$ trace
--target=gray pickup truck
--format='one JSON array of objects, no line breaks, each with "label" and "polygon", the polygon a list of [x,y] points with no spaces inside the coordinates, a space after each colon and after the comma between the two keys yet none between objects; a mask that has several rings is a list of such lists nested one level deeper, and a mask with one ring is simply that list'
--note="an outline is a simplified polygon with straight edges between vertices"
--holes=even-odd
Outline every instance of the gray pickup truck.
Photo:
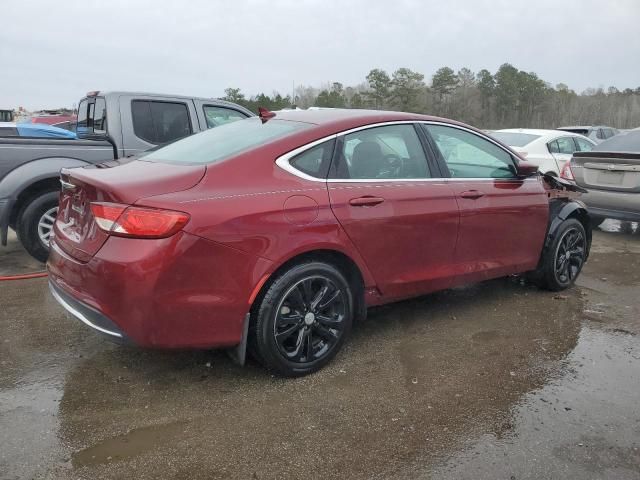
[{"label": "gray pickup truck", "polygon": [[155,94],[123,92],[91,92],[79,102],[77,128],[78,140],[13,137],[0,137],[0,242],[6,246],[9,227],[15,230],[21,243],[32,256],[44,262],[48,255],[48,244],[57,211],[59,187],[59,172],[61,168],[79,167],[140,154],[149,149],[216,126],[253,115],[249,110],[232,103],[211,99]]}]

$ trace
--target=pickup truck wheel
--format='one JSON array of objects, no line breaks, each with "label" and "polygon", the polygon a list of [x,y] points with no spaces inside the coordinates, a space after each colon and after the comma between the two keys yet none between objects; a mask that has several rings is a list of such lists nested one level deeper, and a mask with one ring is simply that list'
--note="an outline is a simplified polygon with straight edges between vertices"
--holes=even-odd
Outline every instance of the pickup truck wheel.
[{"label": "pickup truck wheel", "polygon": [[42,262],[46,262],[49,251],[49,240],[53,230],[53,226],[58,208],[59,193],[56,191],[50,191],[42,194],[30,200],[22,209],[18,216],[16,231],[18,238],[23,246],[32,257]]},{"label": "pickup truck wheel", "polygon": [[563,290],[573,285],[585,262],[587,243],[585,230],[582,224],[573,217],[564,221],[558,229],[557,235],[543,261],[540,283],[540,287],[553,291]]}]

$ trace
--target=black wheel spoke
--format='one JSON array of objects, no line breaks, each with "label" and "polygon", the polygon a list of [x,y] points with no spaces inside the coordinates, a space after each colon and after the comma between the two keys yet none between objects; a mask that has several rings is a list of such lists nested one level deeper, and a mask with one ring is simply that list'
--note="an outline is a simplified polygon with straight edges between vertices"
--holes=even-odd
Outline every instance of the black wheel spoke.
[{"label": "black wheel spoke", "polygon": [[279,344],[281,344],[288,339],[296,332],[302,329],[302,326],[297,323],[285,329],[276,333],[276,340],[277,340]]},{"label": "black wheel spoke", "polygon": [[299,360],[304,351],[306,335],[305,329],[301,328],[298,333],[298,336],[293,351],[288,353],[289,357],[294,360]]},{"label": "black wheel spoke", "polygon": [[316,314],[316,321],[320,324],[331,328],[335,328],[337,326],[342,322],[342,318],[332,318],[328,316],[320,314]]},{"label": "black wheel spoke", "polygon": [[323,338],[323,339],[331,342],[337,340],[337,336],[333,331],[328,328],[327,328],[321,324],[316,324],[315,326],[315,330],[319,336]]},{"label": "black wheel spoke", "polygon": [[323,285],[321,289],[316,294],[311,302],[310,307],[311,311],[316,310],[327,294],[329,290],[329,286],[327,285]]},{"label": "black wheel spoke", "polygon": [[339,290],[336,290],[326,297],[323,302],[319,304],[317,309],[320,311],[324,311],[325,310],[330,306],[339,298],[341,293]]},{"label": "black wheel spoke", "polygon": [[309,361],[314,358],[313,357],[314,355],[313,338],[311,330],[309,329],[306,333],[305,341],[306,347],[306,360]]},{"label": "black wheel spoke", "polygon": [[307,279],[301,282],[302,294],[304,301],[306,307],[309,307],[314,297],[311,279]]},{"label": "black wheel spoke", "polygon": [[306,303],[302,293],[298,285],[291,292],[287,298],[292,304],[297,311],[303,312],[306,307]]}]

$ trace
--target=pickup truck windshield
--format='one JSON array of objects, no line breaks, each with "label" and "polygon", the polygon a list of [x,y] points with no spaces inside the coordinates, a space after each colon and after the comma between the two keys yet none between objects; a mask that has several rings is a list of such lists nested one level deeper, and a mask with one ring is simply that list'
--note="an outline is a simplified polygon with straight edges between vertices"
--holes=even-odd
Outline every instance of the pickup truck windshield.
[{"label": "pickup truck windshield", "polygon": [[288,135],[294,132],[312,126],[305,123],[273,119],[264,123],[258,118],[254,117],[219,126],[210,130],[179,140],[156,150],[144,156],[144,160],[172,163],[203,164],[209,164],[218,162],[259,145]]}]

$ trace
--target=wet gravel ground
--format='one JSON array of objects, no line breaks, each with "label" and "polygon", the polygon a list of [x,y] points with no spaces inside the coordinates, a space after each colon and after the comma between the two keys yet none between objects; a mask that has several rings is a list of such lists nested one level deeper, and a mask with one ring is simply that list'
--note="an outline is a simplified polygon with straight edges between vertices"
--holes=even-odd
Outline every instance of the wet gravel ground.
[{"label": "wet gravel ground", "polygon": [[[106,343],[64,313],[48,294],[45,279],[0,282],[0,479],[83,479],[122,478],[151,479],[402,478],[489,479],[591,478],[640,479],[640,233],[637,226],[608,221],[594,235],[593,254],[575,288],[560,294],[541,291],[516,279],[503,279],[451,290],[372,310],[368,320],[355,328],[351,340],[328,368],[307,378],[289,380],[272,377],[254,363],[237,368],[223,352],[163,352],[135,350]],[[0,249],[0,275],[40,270],[42,266],[26,258],[13,239],[11,249]]]}]

